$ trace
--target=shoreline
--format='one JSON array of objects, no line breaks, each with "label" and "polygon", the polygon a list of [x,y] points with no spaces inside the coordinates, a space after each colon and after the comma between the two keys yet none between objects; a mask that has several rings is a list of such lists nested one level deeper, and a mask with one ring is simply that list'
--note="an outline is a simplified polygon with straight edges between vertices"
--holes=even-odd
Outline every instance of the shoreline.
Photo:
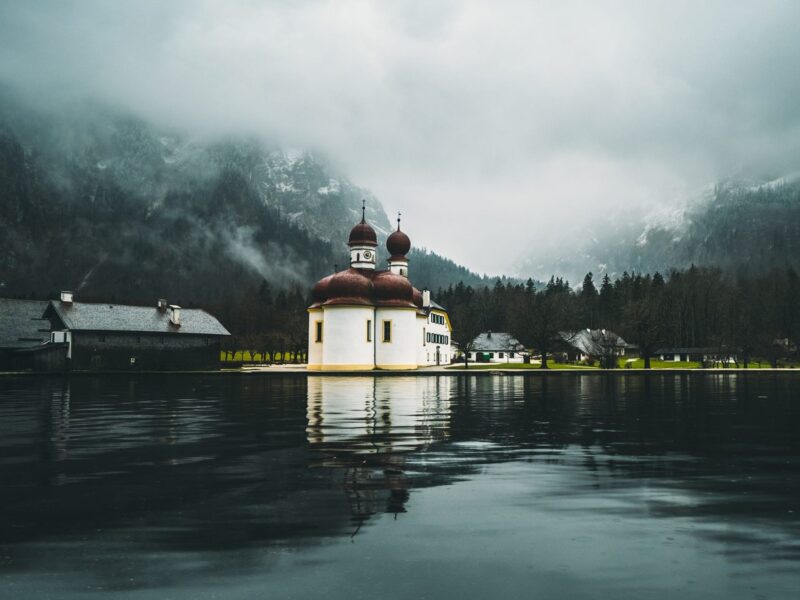
[{"label": "shoreline", "polygon": [[522,376],[528,377],[584,375],[602,376],[655,375],[715,374],[728,375],[776,373],[800,373],[800,368],[719,368],[599,369],[485,369],[460,369],[440,367],[433,367],[411,370],[364,370],[342,371],[310,371],[301,366],[290,365],[242,369],[160,371],[90,371],[44,372],[25,371],[11,372],[0,372],[0,378],[41,376],[52,377],[118,376],[187,375],[199,375],[274,376],[343,377],[343,376],[378,377],[418,376],[422,377],[439,376]]}]

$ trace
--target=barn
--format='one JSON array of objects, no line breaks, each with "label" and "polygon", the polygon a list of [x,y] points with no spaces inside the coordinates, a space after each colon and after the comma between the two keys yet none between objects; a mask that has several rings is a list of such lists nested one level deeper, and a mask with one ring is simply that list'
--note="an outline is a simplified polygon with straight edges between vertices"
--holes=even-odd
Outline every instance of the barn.
[{"label": "barn", "polygon": [[62,292],[60,300],[50,302],[44,311],[44,317],[49,321],[51,343],[64,345],[68,365],[71,370],[198,370],[213,369],[219,366],[221,338],[231,335],[216,318],[202,309],[190,309],[168,304],[166,300],[160,300],[152,306],[137,306],[117,304],[75,302],[70,292]]}]

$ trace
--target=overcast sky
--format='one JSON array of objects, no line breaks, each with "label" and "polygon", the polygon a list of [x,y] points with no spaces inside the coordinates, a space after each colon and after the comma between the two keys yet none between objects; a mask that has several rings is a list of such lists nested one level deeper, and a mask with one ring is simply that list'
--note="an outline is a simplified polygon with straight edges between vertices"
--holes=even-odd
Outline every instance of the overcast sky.
[{"label": "overcast sky", "polygon": [[246,131],[263,134],[292,147],[316,148],[336,159],[354,181],[371,189],[391,212],[401,209],[413,243],[430,247],[480,271],[507,272],[522,252],[542,247],[607,218],[631,218],[681,201],[717,179],[732,175],[772,175],[800,170],[800,1],[606,2],[397,1],[213,2],[19,1],[0,4],[0,79],[50,94],[79,94],[121,104],[151,118],[205,133]]}]

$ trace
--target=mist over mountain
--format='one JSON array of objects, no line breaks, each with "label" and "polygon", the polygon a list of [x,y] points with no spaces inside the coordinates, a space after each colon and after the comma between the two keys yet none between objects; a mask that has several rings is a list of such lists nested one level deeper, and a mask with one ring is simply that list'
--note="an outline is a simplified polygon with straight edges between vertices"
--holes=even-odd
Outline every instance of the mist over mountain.
[{"label": "mist over mountain", "polygon": [[[314,280],[348,263],[346,236],[361,214],[361,200],[366,199],[367,217],[383,240],[393,228],[380,202],[368,191],[354,184],[326,159],[306,150],[286,149],[252,137],[202,138],[156,126],[132,114],[87,101],[58,106],[57,110],[38,107],[6,89],[0,90],[0,236],[5,250],[0,258],[0,295],[41,296],[72,288],[84,298],[150,301],[162,296],[188,304],[224,301],[266,281],[274,288],[306,290]],[[416,249],[411,257],[412,276],[419,287],[446,285],[462,280],[476,284],[484,279],[433,253]]]},{"label": "mist over mountain", "polygon": [[754,274],[788,266],[800,268],[800,176],[796,173],[770,180],[730,179],[710,187],[704,194],[683,204],[651,215],[643,221],[605,221],[558,246],[546,248],[532,248],[529,255],[521,260],[518,269],[521,274],[529,273],[541,277],[551,273],[561,274],[577,284],[588,271],[597,275],[607,273],[613,278],[626,271],[643,273],[687,268],[692,265],[719,267],[728,272]]}]

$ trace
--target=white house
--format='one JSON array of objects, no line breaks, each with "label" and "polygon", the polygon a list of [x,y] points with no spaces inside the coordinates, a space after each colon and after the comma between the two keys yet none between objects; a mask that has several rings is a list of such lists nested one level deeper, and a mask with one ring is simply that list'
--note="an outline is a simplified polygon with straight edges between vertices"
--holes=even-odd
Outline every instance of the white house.
[{"label": "white house", "polygon": [[406,256],[411,246],[408,236],[398,228],[387,238],[386,245],[390,255],[387,270],[376,270],[377,235],[366,221],[362,207],[362,219],[350,232],[348,243],[350,250],[350,268],[324,277],[312,289],[312,303],[309,308],[308,369],[324,371],[387,369],[415,369],[419,366],[448,363],[452,356],[450,337],[451,329],[445,309],[431,301],[429,292],[415,289],[408,278],[409,261]]},{"label": "white house", "polygon": [[474,341],[472,350],[469,354],[468,359],[477,362],[500,363],[523,363],[528,355],[524,346],[515,338],[509,333],[488,331],[479,335]]},{"label": "white house", "polygon": [[616,358],[626,356],[626,351],[635,348],[613,331],[605,329],[587,329],[571,332],[561,332],[560,335],[566,347],[566,352],[568,360],[580,361],[609,358]]}]

